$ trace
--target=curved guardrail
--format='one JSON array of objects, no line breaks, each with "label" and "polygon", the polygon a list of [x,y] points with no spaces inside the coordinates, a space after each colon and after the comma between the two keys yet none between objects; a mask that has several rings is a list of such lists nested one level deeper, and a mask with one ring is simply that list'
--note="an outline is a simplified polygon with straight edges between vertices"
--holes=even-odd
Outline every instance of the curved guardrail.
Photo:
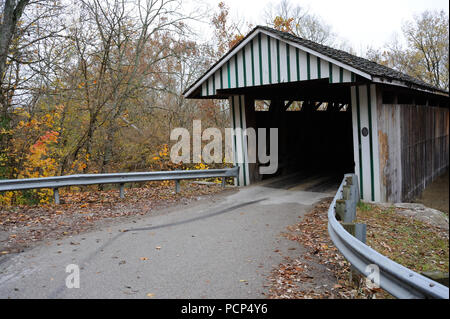
[{"label": "curved guardrail", "polygon": [[403,299],[426,298],[449,299],[449,288],[409,269],[391,260],[363,243],[346,231],[342,225],[336,220],[336,201],[343,199],[344,186],[347,186],[347,180],[351,179],[357,181],[355,174],[346,174],[332,203],[328,211],[328,232],[333,242],[342,254],[352,265],[357,271],[367,277],[371,275],[374,268],[373,265],[377,266],[379,270],[379,286],[390,293],[394,296]]},{"label": "curved guardrail", "polygon": [[49,188],[54,189],[55,199],[55,203],[59,204],[59,197],[58,188],[62,187],[73,186],[99,184],[120,184],[120,197],[123,198],[124,194],[123,188],[125,183],[153,181],[176,180],[176,192],[179,191],[179,180],[206,178],[222,178],[222,186],[225,186],[225,177],[237,177],[239,173],[239,167],[237,166],[232,168],[220,169],[196,170],[185,170],[169,171],[147,172],[117,173],[103,174],[85,174],[26,179],[4,180],[0,180],[0,191],[11,191],[32,189]]}]

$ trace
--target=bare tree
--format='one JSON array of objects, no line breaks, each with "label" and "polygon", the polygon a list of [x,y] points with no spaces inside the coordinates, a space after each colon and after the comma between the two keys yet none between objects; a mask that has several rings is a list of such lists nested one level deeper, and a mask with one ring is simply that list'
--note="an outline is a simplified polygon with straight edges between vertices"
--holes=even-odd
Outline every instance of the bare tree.
[{"label": "bare tree", "polygon": [[402,45],[402,41],[396,36],[381,49],[375,49],[371,48],[366,52],[366,57],[371,60],[406,73],[423,81],[446,90],[449,88],[449,16],[442,11],[438,12],[426,11],[415,17],[413,21],[408,21],[403,24],[402,30],[407,44],[406,48]]},{"label": "bare tree", "polygon": [[[80,156],[97,160],[101,171],[105,170],[111,158],[113,150],[113,141],[118,130],[128,103],[149,91],[161,91],[158,79],[163,61],[174,55],[174,44],[184,33],[186,29],[184,22],[188,17],[180,13],[178,1],[166,0],[125,1],[121,0],[108,1],[94,0],[83,0],[77,20],[73,22],[69,35],[73,45],[73,64],[67,68],[66,82],[74,89],[69,92],[71,100],[79,100],[80,111],[87,113],[87,123],[80,128],[81,134],[68,144],[73,145],[67,152],[62,161],[61,172],[67,169],[67,164]],[[103,132],[101,139],[105,142],[97,154],[93,154],[93,146],[96,141],[95,134]],[[85,170],[89,169],[87,164]]]},{"label": "bare tree", "polygon": [[299,37],[313,41],[325,45],[332,45],[336,38],[336,35],[331,31],[331,26],[326,24],[317,16],[308,12],[308,10],[298,5],[295,5],[288,0],[282,0],[276,5],[269,4],[266,8],[264,14],[266,24],[277,29],[291,33]]},{"label": "bare tree", "polygon": [[12,168],[16,162],[20,160],[20,156],[11,156],[9,151],[12,133],[11,129],[16,121],[15,110],[20,108],[25,109],[30,113],[43,94],[49,82],[53,80],[52,76],[56,59],[61,56],[61,52],[55,52],[56,39],[64,28],[63,23],[56,24],[55,20],[60,14],[63,7],[54,1],[5,0],[0,2],[0,52],[0,127],[1,131],[0,136],[0,174],[9,177],[15,176]]}]

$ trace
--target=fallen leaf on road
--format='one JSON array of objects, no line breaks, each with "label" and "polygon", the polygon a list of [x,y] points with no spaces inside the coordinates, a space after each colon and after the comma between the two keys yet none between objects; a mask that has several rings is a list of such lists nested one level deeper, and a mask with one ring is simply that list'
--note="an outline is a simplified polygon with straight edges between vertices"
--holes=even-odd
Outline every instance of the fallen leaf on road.
[{"label": "fallen leaf on road", "polygon": [[161,248],[162,247],[159,246],[155,247],[157,250],[160,250]]},{"label": "fallen leaf on road", "polygon": [[145,261],[149,259],[146,257],[141,257],[140,260]]},{"label": "fallen leaf on road", "polygon": [[154,296],[154,294],[152,293],[147,293],[147,297],[153,298]]}]

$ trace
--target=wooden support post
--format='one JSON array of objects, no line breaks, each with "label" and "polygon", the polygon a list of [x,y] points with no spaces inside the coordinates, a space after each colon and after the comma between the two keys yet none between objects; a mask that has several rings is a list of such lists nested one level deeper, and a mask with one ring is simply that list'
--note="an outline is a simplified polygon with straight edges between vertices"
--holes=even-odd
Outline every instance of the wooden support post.
[{"label": "wooden support post", "polygon": [[335,208],[337,219],[345,223],[353,223],[356,218],[356,202],[351,200],[338,200],[337,199]]},{"label": "wooden support post", "polygon": [[177,195],[180,191],[180,182],[179,180],[175,180],[175,191]]},{"label": "wooden support post", "polygon": [[59,190],[58,188],[54,188],[53,190],[54,196],[54,203],[58,205],[60,204]]},{"label": "wooden support post", "polygon": [[124,195],[124,183],[120,183],[120,197],[122,200],[125,196]]},{"label": "wooden support post", "polygon": [[[346,223],[342,223],[342,225],[346,231],[364,243],[366,242],[366,225],[364,224]],[[351,265],[351,270],[349,274],[349,278],[353,283],[359,287],[360,283],[361,285],[361,279],[364,277],[352,266]]]},{"label": "wooden support post", "polygon": [[337,199],[335,208],[336,214],[337,219],[341,221],[345,221],[345,200],[338,200]]},{"label": "wooden support post", "polygon": [[351,186],[344,186],[343,189],[343,199],[348,200],[350,199],[351,191]]},{"label": "wooden support post", "polygon": [[222,188],[225,188],[226,184],[226,177],[222,177]]},{"label": "wooden support post", "polygon": [[358,224],[352,223],[342,223],[342,225],[346,231],[359,240],[364,243],[366,243],[366,236],[367,228],[366,224],[356,223]]},{"label": "wooden support post", "polygon": [[366,244],[367,224],[358,223],[356,224],[355,225],[355,237],[359,240],[365,244]]}]

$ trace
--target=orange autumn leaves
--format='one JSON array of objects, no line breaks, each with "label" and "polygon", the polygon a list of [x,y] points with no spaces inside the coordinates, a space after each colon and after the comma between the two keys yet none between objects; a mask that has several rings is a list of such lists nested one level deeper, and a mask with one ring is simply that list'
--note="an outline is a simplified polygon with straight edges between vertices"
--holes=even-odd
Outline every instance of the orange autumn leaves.
[{"label": "orange autumn leaves", "polygon": [[[12,129],[7,132],[0,132],[0,134],[10,134],[12,137],[10,145],[7,150],[13,162],[8,164],[14,167],[9,176],[17,179],[26,178],[46,177],[56,175],[57,171],[57,165],[55,157],[56,153],[56,145],[58,141],[58,122],[62,105],[43,115],[31,117],[29,113],[21,109],[17,109],[18,115],[22,118]],[[20,204],[26,202],[31,197],[33,201],[41,203],[47,202],[52,194],[51,190],[42,189],[28,191],[25,195],[21,193],[7,192],[0,195],[0,204],[10,205],[16,203]]]}]

